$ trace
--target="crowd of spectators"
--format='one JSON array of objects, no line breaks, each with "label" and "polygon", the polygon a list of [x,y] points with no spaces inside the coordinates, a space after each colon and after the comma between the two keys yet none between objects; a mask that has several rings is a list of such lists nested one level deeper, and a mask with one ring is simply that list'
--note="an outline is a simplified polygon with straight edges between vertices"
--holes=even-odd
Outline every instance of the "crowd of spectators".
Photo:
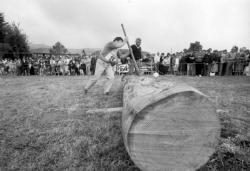
[{"label": "crowd of spectators", "polygon": [[212,51],[211,49],[198,51],[194,52],[192,51],[186,51],[174,53],[173,54],[167,53],[168,54],[160,53],[154,54],[154,61],[156,64],[158,72],[163,75],[166,74],[184,75],[197,76],[207,76],[216,75],[220,76],[229,75],[246,75],[250,76],[249,70],[250,68],[250,52],[245,48],[238,49],[235,45],[229,53],[226,49],[221,51],[216,50]]},{"label": "crowd of spectators", "polygon": [[14,60],[8,59],[0,59],[0,75],[15,75],[19,76],[40,75],[77,75],[94,75],[96,56],[94,55],[88,55],[70,54],[56,55],[41,53],[33,54],[22,54],[22,56]]},{"label": "crowd of spectators", "polygon": [[[245,48],[238,49],[235,45],[229,53],[226,49],[221,51],[209,49],[208,50],[192,51],[185,50],[181,52],[172,53],[167,53],[145,54],[141,60],[142,67],[146,65],[153,72],[157,72],[162,75],[168,74],[171,75],[205,76],[212,76],[216,75],[220,76],[229,75],[245,75],[250,76],[250,51]],[[16,75],[20,76],[37,75],[93,75],[95,71],[95,65],[98,54],[90,55],[70,54],[56,55],[40,53],[35,53],[26,55],[22,53],[22,57],[16,58],[15,60],[5,59],[0,59],[0,75]],[[118,66],[129,62],[120,61]]]}]

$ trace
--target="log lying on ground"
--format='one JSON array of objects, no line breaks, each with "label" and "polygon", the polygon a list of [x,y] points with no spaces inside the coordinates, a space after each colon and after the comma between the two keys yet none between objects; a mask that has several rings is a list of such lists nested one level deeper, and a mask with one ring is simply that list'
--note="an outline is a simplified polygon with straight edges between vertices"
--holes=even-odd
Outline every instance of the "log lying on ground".
[{"label": "log lying on ground", "polygon": [[102,113],[106,113],[121,112],[122,111],[122,107],[117,107],[115,108],[105,108],[95,109],[91,109],[87,111],[86,110],[86,114],[93,114]]},{"label": "log lying on ground", "polygon": [[220,122],[213,105],[207,97],[196,89],[184,84],[162,81],[155,81],[155,79],[142,77],[129,77],[124,84],[123,104],[122,123],[122,127],[124,143],[130,156],[136,165],[143,171],[166,170],[196,170],[207,162],[209,158],[215,151],[215,146],[217,145],[220,134]]}]

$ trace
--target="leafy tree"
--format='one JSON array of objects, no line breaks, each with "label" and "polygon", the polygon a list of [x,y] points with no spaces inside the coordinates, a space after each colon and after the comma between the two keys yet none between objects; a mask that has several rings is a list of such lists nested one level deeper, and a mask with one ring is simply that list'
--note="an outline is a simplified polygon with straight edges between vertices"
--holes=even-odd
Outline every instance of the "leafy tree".
[{"label": "leafy tree", "polygon": [[56,42],[54,46],[53,45],[51,49],[50,47],[50,53],[54,55],[64,54],[68,52],[68,51],[64,46],[64,45],[59,42]]},{"label": "leafy tree", "polygon": [[12,50],[12,52],[17,53],[22,53],[29,52],[29,49],[28,42],[26,34],[22,33],[19,27],[19,25],[17,25],[14,23],[10,24],[7,24],[5,28],[5,39],[4,37],[5,42],[9,44],[11,46]]},{"label": "leafy tree", "polygon": [[202,49],[202,44],[201,46],[200,42],[197,41],[193,43],[190,43],[190,46],[188,50],[190,51],[194,51],[192,52],[197,51],[201,51]]},{"label": "leafy tree", "polygon": [[29,49],[28,40],[26,34],[23,33],[17,24],[14,23],[10,24],[6,22],[5,22],[3,13],[0,13],[0,54],[2,54],[1,57],[3,54],[3,58],[16,58],[21,57],[23,56],[18,54],[29,53]]},{"label": "leafy tree", "polygon": [[5,22],[3,13],[0,13],[0,43],[3,43],[4,41],[4,28],[6,24],[6,22]]},{"label": "leafy tree", "polygon": [[3,13],[0,13],[0,58],[2,58],[2,56],[6,53],[7,53],[10,48],[8,44],[4,43],[4,39],[5,29],[6,22],[5,22]]}]

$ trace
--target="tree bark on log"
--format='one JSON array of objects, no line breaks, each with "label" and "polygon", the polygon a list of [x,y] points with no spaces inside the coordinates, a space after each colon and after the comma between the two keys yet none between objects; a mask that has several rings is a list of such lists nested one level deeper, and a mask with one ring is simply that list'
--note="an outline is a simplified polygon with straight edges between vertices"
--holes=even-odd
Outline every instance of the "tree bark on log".
[{"label": "tree bark on log", "polygon": [[196,170],[206,163],[211,155],[215,152],[215,148],[218,143],[218,139],[220,136],[220,122],[213,104],[208,97],[196,89],[185,84],[163,81],[156,81],[156,79],[145,77],[128,77],[124,84],[123,104],[122,123],[123,138],[126,149],[134,162],[142,171],[167,170]]}]

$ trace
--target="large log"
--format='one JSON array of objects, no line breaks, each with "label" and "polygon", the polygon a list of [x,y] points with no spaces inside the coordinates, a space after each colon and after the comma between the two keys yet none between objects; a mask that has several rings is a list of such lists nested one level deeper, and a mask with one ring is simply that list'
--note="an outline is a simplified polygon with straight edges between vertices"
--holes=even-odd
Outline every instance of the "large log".
[{"label": "large log", "polygon": [[131,77],[126,79],[124,86],[123,102],[122,125],[124,143],[130,156],[136,165],[143,171],[166,170],[196,170],[207,162],[209,158],[215,151],[215,146],[217,145],[220,134],[220,122],[213,104],[208,97],[196,89],[185,84],[162,81],[156,81],[155,79],[142,77]]}]

